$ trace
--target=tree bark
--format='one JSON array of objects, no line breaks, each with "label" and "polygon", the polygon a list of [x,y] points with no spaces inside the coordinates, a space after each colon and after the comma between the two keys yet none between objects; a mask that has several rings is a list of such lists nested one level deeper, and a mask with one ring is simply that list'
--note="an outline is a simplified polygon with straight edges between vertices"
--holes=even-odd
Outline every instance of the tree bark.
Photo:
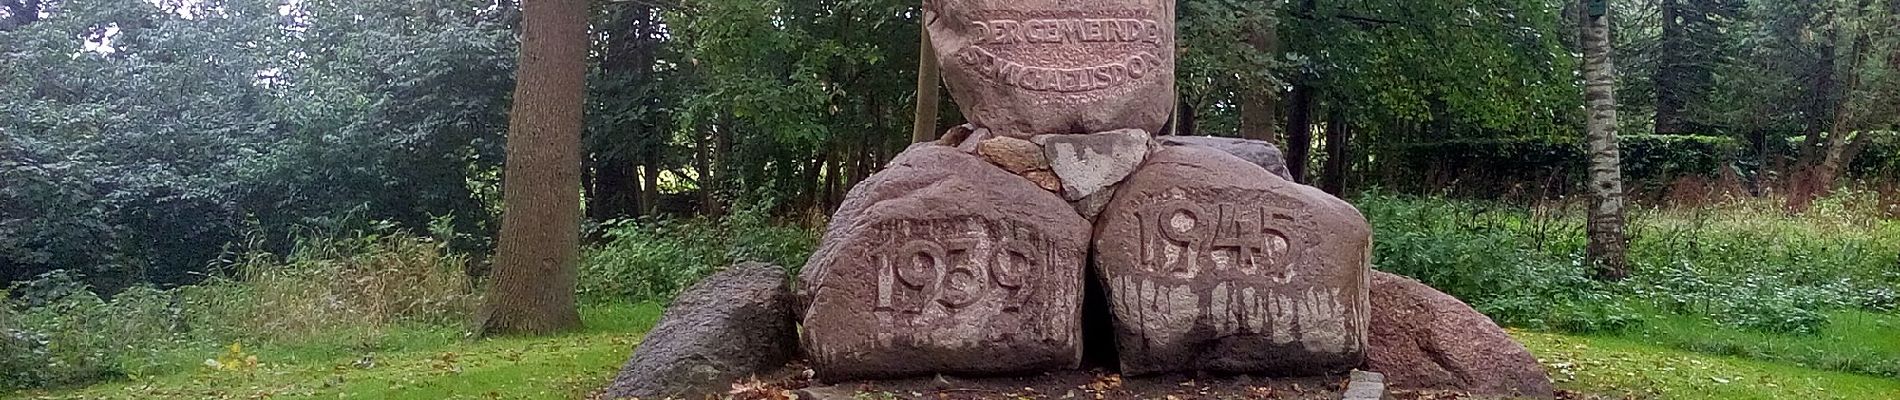
[{"label": "tree bark", "polygon": [[936,128],[938,118],[940,77],[939,68],[926,24],[920,23],[920,33],[919,56],[916,87],[916,101],[913,120],[912,143],[919,143],[936,139],[939,133]]},{"label": "tree bark", "polygon": [[1185,97],[1177,96],[1178,99],[1174,135],[1183,136],[1191,136],[1196,135],[1197,126],[1196,117],[1196,111],[1194,107],[1190,105]]},{"label": "tree bark", "polygon": [[1350,126],[1343,111],[1335,109],[1331,112],[1327,126],[1325,149],[1327,156],[1322,173],[1320,184],[1321,189],[1336,196],[1342,196],[1345,190],[1347,170],[1349,166],[1348,157],[1350,134]]},{"label": "tree bark", "polygon": [[525,2],[519,70],[511,111],[504,170],[504,209],[495,264],[483,306],[477,311],[476,324],[477,335],[546,334],[577,329],[582,324],[575,303],[576,270],[579,248],[581,143],[586,69],[588,3],[584,0],[540,0]]},{"label": "tree bark", "polygon": [[1312,111],[1315,100],[1315,89],[1305,82],[1296,85],[1291,93],[1287,122],[1287,134],[1284,152],[1289,173],[1297,183],[1307,183],[1306,174],[1312,138]]},{"label": "tree bark", "polygon": [[657,149],[645,156],[646,160],[643,164],[642,173],[643,182],[640,189],[639,205],[643,208],[643,213],[649,215],[655,215],[659,213],[658,197],[659,197],[658,185],[660,173],[665,170],[662,166]]},{"label": "tree bark", "polygon": [[[1585,132],[1589,145],[1590,162],[1589,173],[1589,189],[1592,194],[1592,203],[1587,224],[1588,243],[1585,255],[1600,280],[1621,280],[1629,275],[1626,257],[1627,241],[1624,229],[1624,198],[1622,178],[1620,174],[1620,153],[1616,135],[1617,119],[1614,93],[1615,73],[1612,60],[1609,30],[1609,15],[1593,17],[1584,12],[1580,26],[1585,59],[1583,66],[1587,112]],[[1586,11],[1588,0],[1581,0]]]},{"label": "tree bark", "polygon": [[[1278,110],[1280,108],[1278,87],[1270,85],[1250,88],[1243,93],[1240,114],[1240,134],[1242,138],[1265,141],[1277,146],[1282,144],[1276,126]],[[1277,58],[1280,45],[1276,26],[1270,22],[1258,27],[1248,36],[1248,43],[1254,50]]]}]

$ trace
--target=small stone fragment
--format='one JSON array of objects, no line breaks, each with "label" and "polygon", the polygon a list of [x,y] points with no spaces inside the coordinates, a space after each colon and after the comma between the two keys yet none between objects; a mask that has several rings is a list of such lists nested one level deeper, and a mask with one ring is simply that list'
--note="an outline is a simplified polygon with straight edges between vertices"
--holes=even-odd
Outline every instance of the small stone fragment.
[{"label": "small stone fragment", "polygon": [[972,125],[967,123],[951,127],[935,141],[938,144],[951,147],[958,147],[969,138],[976,128]]},{"label": "small stone fragment", "polygon": [[1033,138],[1032,142],[1042,145],[1052,171],[1061,179],[1064,198],[1070,201],[1079,200],[1120,182],[1136,169],[1149,154],[1151,139],[1145,131],[1131,129],[1113,131],[1084,135],[1044,135]]},{"label": "small stone fragment", "polygon": [[1010,137],[995,137],[984,140],[977,145],[977,152],[990,162],[1002,167],[1006,170],[1020,175],[1030,171],[1049,168],[1048,160],[1044,155],[1041,147],[1026,140]]},{"label": "small stone fragment", "polygon": [[1355,369],[1350,372],[1349,377],[1350,381],[1358,381],[1384,383],[1385,379],[1383,374],[1376,372]]},{"label": "small stone fragment", "polygon": [[1063,189],[1061,180],[1053,172],[1046,170],[1038,170],[1024,173],[1022,176],[1032,182],[1040,188],[1053,193],[1061,193]]},{"label": "small stone fragment", "polygon": [[797,337],[792,318],[793,300],[785,272],[778,266],[761,263],[742,263],[703,279],[679,295],[664,313],[660,321],[636,349],[606,392],[608,398],[699,398],[709,394],[724,394],[733,380],[767,372],[785,365],[794,354]]}]

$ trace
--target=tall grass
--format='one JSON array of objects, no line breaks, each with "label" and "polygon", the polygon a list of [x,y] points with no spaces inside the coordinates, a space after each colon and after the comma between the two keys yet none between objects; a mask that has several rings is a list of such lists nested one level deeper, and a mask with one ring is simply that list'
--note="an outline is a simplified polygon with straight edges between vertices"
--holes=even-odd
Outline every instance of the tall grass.
[{"label": "tall grass", "polygon": [[478,299],[464,268],[469,258],[449,251],[444,241],[392,230],[311,237],[299,240],[293,251],[283,256],[244,247],[232,252],[213,269],[222,271],[200,284],[168,289],[137,285],[107,298],[97,295],[75,272],[59,271],[11,286],[0,315],[0,390],[79,384],[197,367],[198,361],[231,343],[296,345],[321,340],[341,346],[374,346],[393,327],[408,325],[455,326],[465,321]]},{"label": "tall grass", "polygon": [[794,273],[816,247],[817,235],[813,230],[798,226],[773,224],[756,213],[742,212],[725,219],[652,219],[611,221],[603,225],[607,242],[585,249],[580,267],[579,293],[582,301],[596,303],[664,301],[706,275],[739,261],[762,261],[781,266]]},{"label": "tall grass", "polygon": [[1632,336],[1685,349],[1801,363],[1832,369],[1900,377],[1891,344],[1879,344],[1893,337],[1856,321],[1839,321],[1845,316],[1890,321],[1896,306],[1895,288],[1900,286],[1900,221],[1890,217],[1869,192],[1850,191],[1819,201],[1811,211],[1797,215],[1784,213],[1780,199],[1734,199],[1693,208],[1635,207],[1629,213],[1631,278],[1621,282],[1595,282],[1583,262],[1583,204],[1578,200],[1517,204],[1369,193],[1355,200],[1375,227],[1375,266],[1380,269],[1414,277],[1466,301],[1502,324],[1539,329]]}]

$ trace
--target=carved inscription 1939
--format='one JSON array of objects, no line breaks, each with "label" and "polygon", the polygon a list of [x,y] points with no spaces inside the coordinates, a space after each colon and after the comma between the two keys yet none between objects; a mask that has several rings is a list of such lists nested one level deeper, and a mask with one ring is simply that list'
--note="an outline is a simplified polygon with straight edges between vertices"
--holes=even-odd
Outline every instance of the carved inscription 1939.
[{"label": "carved inscription 1939", "polygon": [[881,313],[922,314],[926,307],[937,308],[951,314],[986,299],[997,302],[998,309],[1007,312],[1020,312],[1025,295],[1035,290],[1035,280],[1026,278],[1040,276],[1049,261],[1049,247],[1032,234],[1024,232],[1013,235],[994,235],[979,224],[974,225],[977,229],[934,235],[930,233],[932,223],[927,221],[898,221],[900,231],[923,230],[925,234],[896,235],[894,240],[872,252],[873,263],[878,270],[875,312]]}]

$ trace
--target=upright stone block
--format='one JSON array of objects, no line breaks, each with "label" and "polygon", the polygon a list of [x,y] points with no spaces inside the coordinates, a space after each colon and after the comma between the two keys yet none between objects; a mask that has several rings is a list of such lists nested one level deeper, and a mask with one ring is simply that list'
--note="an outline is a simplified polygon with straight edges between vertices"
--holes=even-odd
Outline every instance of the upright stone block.
[{"label": "upright stone block", "polygon": [[1164,146],[1117,188],[1116,195],[1096,221],[1095,260],[1115,321],[1115,335],[1123,374],[1189,371],[1308,375],[1347,370],[1362,363],[1367,334],[1367,284],[1371,242],[1369,224],[1355,208],[1316,189],[1288,182],[1252,163],[1220,151],[1200,146]]},{"label": "upright stone block", "polygon": [[1083,272],[1089,226],[1062,198],[975,156],[946,146],[922,145],[900,154],[888,167],[851,190],[801,274],[800,296],[808,306],[802,313],[803,341],[817,379],[831,381],[942,374],[987,375],[1036,372],[1077,366],[1080,359],[1080,314]]},{"label": "upright stone block", "polygon": [[948,89],[966,118],[998,135],[1025,138],[1039,134],[1091,133],[1130,128],[1156,133],[1165,122],[1174,104],[1174,0],[926,0],[924,18]]}]

